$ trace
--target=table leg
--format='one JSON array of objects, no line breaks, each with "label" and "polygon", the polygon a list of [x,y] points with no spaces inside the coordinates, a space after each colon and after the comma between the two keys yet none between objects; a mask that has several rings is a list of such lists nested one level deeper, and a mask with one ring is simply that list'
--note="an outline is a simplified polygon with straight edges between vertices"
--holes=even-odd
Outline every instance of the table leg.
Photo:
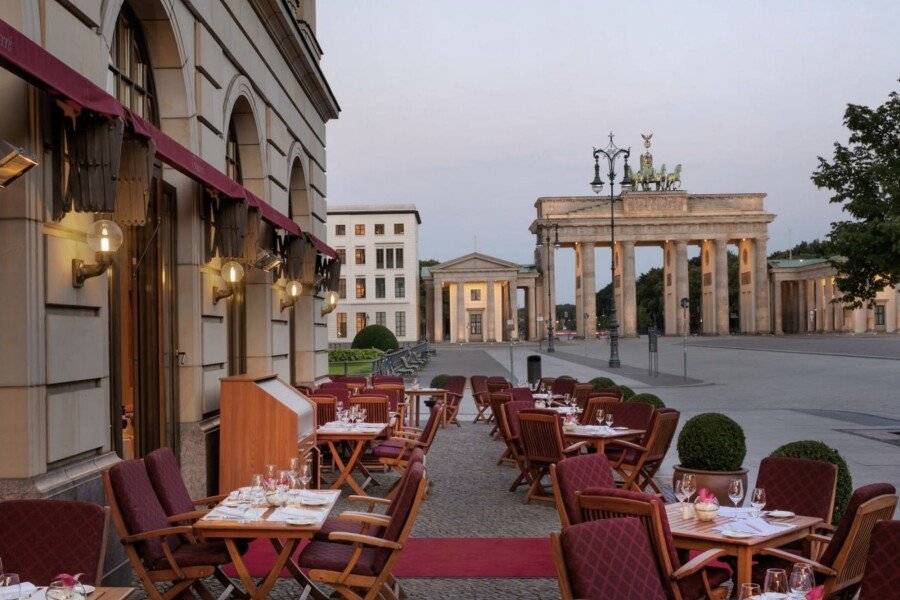
[{"label": "table leg", "polygon": [[739,547],[737,553],[736,591],[739,591],[739,586],[743,583],[748,583],[752,582],[752,561],[753,553],[751,548],[747,547]]},{"label": "table leg", "polygon": [[[356,494],[365,495],[365,490],[352,478],[352,473],[360,459],[361,455],[366,443],[365,439],[356,441],[352,452],[346,463],[341,460],[339,456],[335,456],[335,463],[340,471],[339,477],[331,484],[330,489],[339,489],[345,481],[353,489]],[[329,445],[332,449],[332,453],[336,453],[332,442],[329,441]]]},{"label": "table leg", "polygon": [[[293,550],[288,556],[285,566],[293,576],[303,589],[309,589],[309,593],[307,597],[313,598],[315,600],[328,600],[328,597],[310,580],[306,576],[302,571],[299,566],[293,558]],[[271,542],[273,546],[279,554],[284,550],[285,545],[280,539],[272,538]]]},{"label": "table leg", "polygon": [[229,555],[247,594],[252,598],[263,598],[266,596],[260,596],[259,591],[254,580],[250,575],[248,570],[239,551],[236,546],[234,539],[228,538],[224,540]]}]

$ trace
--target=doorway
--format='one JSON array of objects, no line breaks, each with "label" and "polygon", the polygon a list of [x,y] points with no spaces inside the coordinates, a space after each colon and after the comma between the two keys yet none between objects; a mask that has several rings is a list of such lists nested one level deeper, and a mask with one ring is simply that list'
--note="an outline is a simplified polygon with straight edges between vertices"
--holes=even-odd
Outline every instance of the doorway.
[{"label": "doorway", "polygon": [[158,165],[151,184],[145,224],[124,226],[122,251],[116,253],[110,273],[109,299],[111,411],[114,449],[124,458],[137,458],[166,445],[178,454],[177,350],[176,259],[176,195],[174,187],[161,181]]},{"label": "doorway", "polygon": [[479,342],[483,341],[483,312],[479,311],[474,311],[469,313],[469,341],[474,342]]}]

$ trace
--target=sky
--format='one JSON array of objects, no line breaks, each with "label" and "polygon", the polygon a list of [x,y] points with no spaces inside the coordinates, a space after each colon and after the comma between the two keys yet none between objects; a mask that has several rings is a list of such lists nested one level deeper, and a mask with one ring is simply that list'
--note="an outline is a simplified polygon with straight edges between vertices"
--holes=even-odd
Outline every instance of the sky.
[{"label": "sky", "polygon": [[[528,231],[539,196],[591,195],[588,183],[593,176],[592,146],[606,146],[608,132],[615,131],[617,144],[641,151],[641,132],[653,132],[654,165],[683,163],[682,188],[692,193],[766,192],[766,209],[777,217],[770,226],[769,252],[825,235],[842,211],[809,181],[820,154],[830,158],[834,141],[847,141],[842,119],[846,103],[881,105],[900,79],[900,2],[689,2],[685,3],[519,0],[318,0],[317,36],[325,52],[322,65],[343,111],[327,128],[327,196],[330,203],[415,203],[421,214],[419,257],[448,260],[475,250],[516,262],[533,263],[534,237]],[[557,301],[570,302],[574,294],[574,250],[557,250]],[[637,273],[662,265],[662,250],[638,248]],[[597,249],[597,288],[609,283],[609,250]]]}]

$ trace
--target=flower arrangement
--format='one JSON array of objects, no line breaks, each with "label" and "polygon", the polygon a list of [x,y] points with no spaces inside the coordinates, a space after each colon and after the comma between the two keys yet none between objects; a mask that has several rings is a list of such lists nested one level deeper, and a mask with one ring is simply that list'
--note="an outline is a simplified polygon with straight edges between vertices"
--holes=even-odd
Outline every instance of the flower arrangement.
[{"label": "flower arrangement", "polygon": [[702,488],[698,493],[694,506],[695,512],[698,520],[705,521],[710,521],[714,520],[718,512],[719,507],[719,503],[715,495],[706,488]]}]

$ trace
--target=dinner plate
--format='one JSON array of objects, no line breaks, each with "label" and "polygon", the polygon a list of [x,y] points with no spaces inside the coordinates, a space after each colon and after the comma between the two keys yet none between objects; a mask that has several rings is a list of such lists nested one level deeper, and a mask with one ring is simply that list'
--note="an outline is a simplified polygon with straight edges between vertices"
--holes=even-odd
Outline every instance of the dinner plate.
[{"label": "dinner plate", "polygon": [[785,510],[772,510],[767,512],[767,516],[773,518],[790,518],[796,516],[794,512],[789,511]]},{"label": "dinner plate", "polygon": [[618,431],[624,431],[628,429],[628,427],[622,426],[613,427],[613,430]]},{"label": "dinner plate", "polygon": [[301,497],[298,499],[300,504],[308,506],[324,506],[328,504],[328,500],[323,498],[307,497]]},{"label": "dinner plate", "polygon": [[726,530],[722,532],[723,536],[733,539],[745,539],[749,538],[754,537],[753,534],[748,533],[739,531]]},{"label": "dinner plate", "polygon": [[289,518],[284,521],[289,525],[298,526],[304,526],[313,525],[316,521],[316,519],[308,517],[297,517],[293,518]]}]

